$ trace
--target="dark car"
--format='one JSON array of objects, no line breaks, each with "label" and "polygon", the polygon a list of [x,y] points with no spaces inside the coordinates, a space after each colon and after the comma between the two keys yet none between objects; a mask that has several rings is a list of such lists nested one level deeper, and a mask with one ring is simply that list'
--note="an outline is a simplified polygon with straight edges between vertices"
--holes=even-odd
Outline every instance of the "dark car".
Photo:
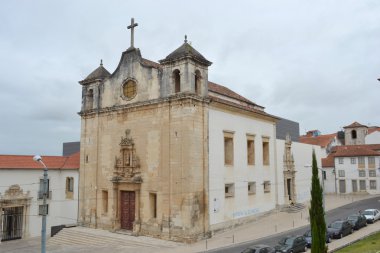
[{"label": "dark car", "polygon": [[307,243],[304,237],[302,236],[288,236],[279,241],[279,243],[275,248],[276,251],[274,252],[287,253],[291,253],[306,252],[307,250]]},{"label": "dark car", "polygon": [[347,220],[350,222],[354,230],[357,230],[361,228],[366,226],[367,224],[367,220],[365,216],[361,214],[355,214],[348,216]]},{"label": "dark car", "polygon": [[266,245],[253,245],[249,247],[241,252],[242,253],[273,253],[275,252],[274,248],[271,247]]},{"label": "dark car", "polygon": [[[309,247],[310,249],[312,241],[312,237],[311,230],[309,230],[305,232],[304,237],[307,243],[307,247]],[[329,233],[328,233],[326,229],[326,243],[330,243],[331,241],[331,237]]]},{"label": "dark car", "polygon": [[332,223],[328,226],[328,232],[332,237],[333,238],[342,238],[342,237],[352,233],[353,231],[352,225],[346,220],[344,221],[336,221]]}]

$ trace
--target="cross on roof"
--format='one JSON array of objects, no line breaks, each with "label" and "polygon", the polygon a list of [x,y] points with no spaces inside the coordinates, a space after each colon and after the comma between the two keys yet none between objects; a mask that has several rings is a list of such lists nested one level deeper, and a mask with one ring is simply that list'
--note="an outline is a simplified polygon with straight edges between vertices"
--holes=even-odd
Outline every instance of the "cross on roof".
[{"label": "cross on roof", "polygon": [[127,29],[131,29],[131,44],[130,48],[134,48],[134,27],[138,26],[138,23],[134,23],[134,18],[131,18],[131,25],[128,26]]}]

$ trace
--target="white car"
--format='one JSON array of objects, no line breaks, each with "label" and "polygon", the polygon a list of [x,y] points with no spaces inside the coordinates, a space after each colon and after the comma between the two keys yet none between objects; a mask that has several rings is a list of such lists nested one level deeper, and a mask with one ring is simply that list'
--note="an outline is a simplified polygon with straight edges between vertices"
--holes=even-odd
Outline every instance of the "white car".
[{"label": "white car", "polygon": [[367,223],[373,223],[378,220],[380,219],[380,211],[377,209],[367,209],[361,213],[366,217],[367,221]]}]

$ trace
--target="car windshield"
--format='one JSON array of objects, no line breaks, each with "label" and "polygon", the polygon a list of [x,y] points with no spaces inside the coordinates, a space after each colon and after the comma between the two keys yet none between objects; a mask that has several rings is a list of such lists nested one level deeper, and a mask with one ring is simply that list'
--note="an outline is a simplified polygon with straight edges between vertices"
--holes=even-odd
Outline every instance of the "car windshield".
[{"label": "car windshield", "polygon": [[342,223],[338,222],[335,222],[331,224],[330,227],[336,229],[340,229],[342,227]]},{"label": "car windshield", "polygon": [[311,230],[307,231],[304,235],[307,237],[311,237]]},{"label": "car windshield", "polygon": [[358,218],[358,216],[352,215],[354,216],[350,216],[349,215],[348,220],[356,221]]},{"label": "car windshield", "polygon": [[283,245],[292,245],[294,240],[294,238],[283,238],[279,243]]},{"label": "car windshield", "polygon": [[373,215],[373,211],[364,211],[363,214],[366,215]]}]

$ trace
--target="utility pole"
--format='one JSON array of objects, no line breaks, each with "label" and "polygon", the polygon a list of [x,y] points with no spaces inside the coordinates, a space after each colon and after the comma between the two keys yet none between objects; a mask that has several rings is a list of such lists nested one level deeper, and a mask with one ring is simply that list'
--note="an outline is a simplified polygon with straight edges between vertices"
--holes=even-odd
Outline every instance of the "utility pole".
[{"label": "utility pole", "polygon": [[44,174],[43,183],[43,201],[42,220],[41,239],[41,253],[46,253],[46,223],[47,207],[47,203],[46,205],[47,199],[47,194],[48,194],[47,190],[48,174],[48,170],[46,166],[43,162],[41,156],[37,155],[33,157],[33,160],[42,164],[44,168],[44,171],[43,176]]}]

